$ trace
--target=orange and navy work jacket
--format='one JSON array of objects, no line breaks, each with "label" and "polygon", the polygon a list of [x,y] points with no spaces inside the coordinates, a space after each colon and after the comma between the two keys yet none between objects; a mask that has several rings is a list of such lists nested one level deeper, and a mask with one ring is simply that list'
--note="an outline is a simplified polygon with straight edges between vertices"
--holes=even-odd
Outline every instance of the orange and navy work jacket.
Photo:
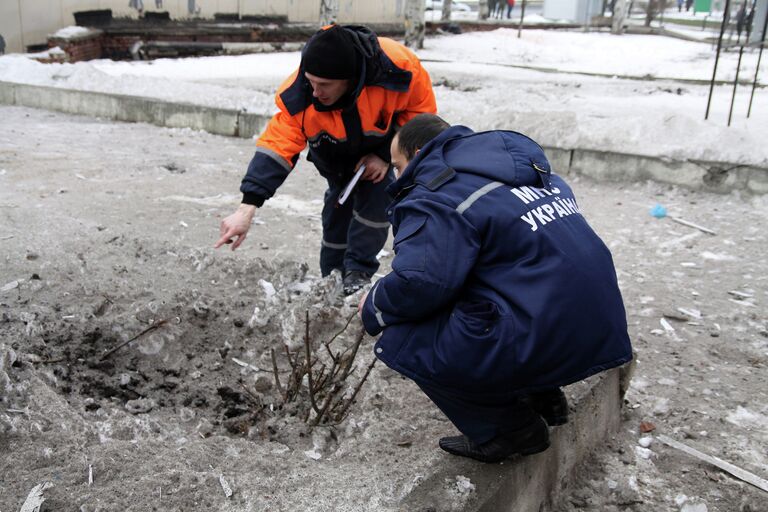
[{"label": "orange and navy work jacket", "polygon": [[320,173],[329,180],[344,184],[351,176],[359,159],[368,154],[375,154],[387,162],[391,161],[389,149],[396,130],[419,113],[436,113],[436,103],[429,76],[415,55],[407,48],[391,39],[378,37],[366,27],[345,27],[362,56],[359,77],[354,87],[335,105],[329,107],[321,105],[312,95],[312,89],[303,72],[303,61],[297,70],[283,82],[276,95],[278,110],[257,142],[257,149],[241,185],[244,203],[260,206],[273,195],[295,165],[302,150],[309,144],[308,160],[312,161]]}]

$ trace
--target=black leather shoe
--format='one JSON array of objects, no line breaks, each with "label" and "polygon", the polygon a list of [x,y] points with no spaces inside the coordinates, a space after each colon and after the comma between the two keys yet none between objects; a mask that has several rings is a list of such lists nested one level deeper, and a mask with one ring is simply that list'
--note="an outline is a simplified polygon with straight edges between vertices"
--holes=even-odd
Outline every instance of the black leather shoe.
[{"label": "black leather shoe", "polygon": [[569,409],[566,397],[560,388],[558,389],[528,394],[524,400],[538,413],[542,416],[549,426],[556,426],[565,424],[568,420],[568,413]]},{"label": "black leather shoe", "polygon": [[544,451],[549,447],[549,436],[547,426],[543,419],[537,417],[532,424],[519,430],[505,433],[483,444],[475,444],[465,436],[442,437],[439,441],[440,448],[449,453],[459,456],[467,457],[486,463],[498,463],[516,454],[525,455],[530,455]]},{"label": "black leather shoe", "polygon": [[343,290],[345,295],[349,295],[353,294],[365,286],[370,283],[371,275],[364,272],[352,270],[344,273],[343,280]]}]

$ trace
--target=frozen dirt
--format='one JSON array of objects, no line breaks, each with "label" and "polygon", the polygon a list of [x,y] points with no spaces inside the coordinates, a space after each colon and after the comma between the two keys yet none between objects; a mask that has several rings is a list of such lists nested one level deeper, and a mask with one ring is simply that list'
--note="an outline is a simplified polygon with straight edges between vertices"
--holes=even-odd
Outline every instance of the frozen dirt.
[{"label": "frozen dirt", "polygon": [[[378,363],[343,422],[311,430],[303,420],[307,407],[283,406],[272,376],[270,350],[287,343],[294,352],[301,347],[304,311],[310,310],[312,340],[326,341],[344,325],[355,304],[338,300],[336,280],[319,280],[317,267],[323,182],[304,159],[276,197],[262,208],[241,251],[212,250],[220,219],[237,205],[239,180],[254,150],[251,141],[137,124],[120,124],[17,107],[0,107],[0,412],[0,511],[18,510],[33,486],[50,481],[43,510],[265,510],[362,511],[397,510],[400,499],[419,483],[432,465],[449,457],[437,450],[436,439],[454,429],[415,387]],[[766,198],[739,194],[715,195],[651,183],[602,184],[570,177],[583,212],[613,251],[638,360],[619,434],[579,472],[580,478],[553,510],[626,510],[767,511],[767,494],[661,443],[654,437],[661,433],[768,478],[768,359]],[[436,504],[434,510],[455,510],[472,499],[472,485],[456,474],[454,501]],[[657,202],[672,214],[715,231],[716,236],[648,214]],[[373,357],[366,337],[346,393],[350,392]],[[339,348],[350,344],[358,327],[354,322],[335,342]],[[151,328],[147,333],[105,358],[105,352]],[[278,362],[283,380],[289,367],[283,357]]]}]

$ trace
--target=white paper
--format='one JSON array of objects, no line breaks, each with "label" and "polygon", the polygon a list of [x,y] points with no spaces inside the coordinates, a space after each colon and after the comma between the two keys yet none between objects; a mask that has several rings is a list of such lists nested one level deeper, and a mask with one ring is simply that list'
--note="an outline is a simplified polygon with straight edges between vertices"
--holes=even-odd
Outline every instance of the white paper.
[{"label": "white paper", "polygon": [[363,163],[347,185],[344,191],[338,200],[338,204],[344,204],[354,188],[357,182],[358,182],[366,167]]}]

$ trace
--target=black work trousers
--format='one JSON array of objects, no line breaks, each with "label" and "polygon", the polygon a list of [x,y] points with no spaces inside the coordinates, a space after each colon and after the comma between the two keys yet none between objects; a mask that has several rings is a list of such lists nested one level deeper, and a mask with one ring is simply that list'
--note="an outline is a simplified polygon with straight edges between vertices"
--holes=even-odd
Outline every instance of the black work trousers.
[{"label": "black work trousers", "polygon": [[481,444],[491,440],[500,434],[516,431],[526,427],[538,420],[539,414],[535,411],[517,395],[511,395],[505,398],[476,396],[471,397],[463,396],[439,386],[422,383],[417,383],[422,390],[438,408],[442,411],[458,430],[476,444]]},{"label": "black work trousers", "polygon": [[377,271],[379,266],[377,255],[386,243],[389,227],[386,211],[391,199],[386,192],[386,188],[395,178],[391,169],[385,178],[377,184],[370,181],[359,181],[349,198],[341,206],[337,202],[347,184],[328,180],[328,188],[325,193],[322,215],[323,237],[320,255],[320,266],[322,275],[327,276],[334,268],[343,272],[358,271],[371,275]]}]

